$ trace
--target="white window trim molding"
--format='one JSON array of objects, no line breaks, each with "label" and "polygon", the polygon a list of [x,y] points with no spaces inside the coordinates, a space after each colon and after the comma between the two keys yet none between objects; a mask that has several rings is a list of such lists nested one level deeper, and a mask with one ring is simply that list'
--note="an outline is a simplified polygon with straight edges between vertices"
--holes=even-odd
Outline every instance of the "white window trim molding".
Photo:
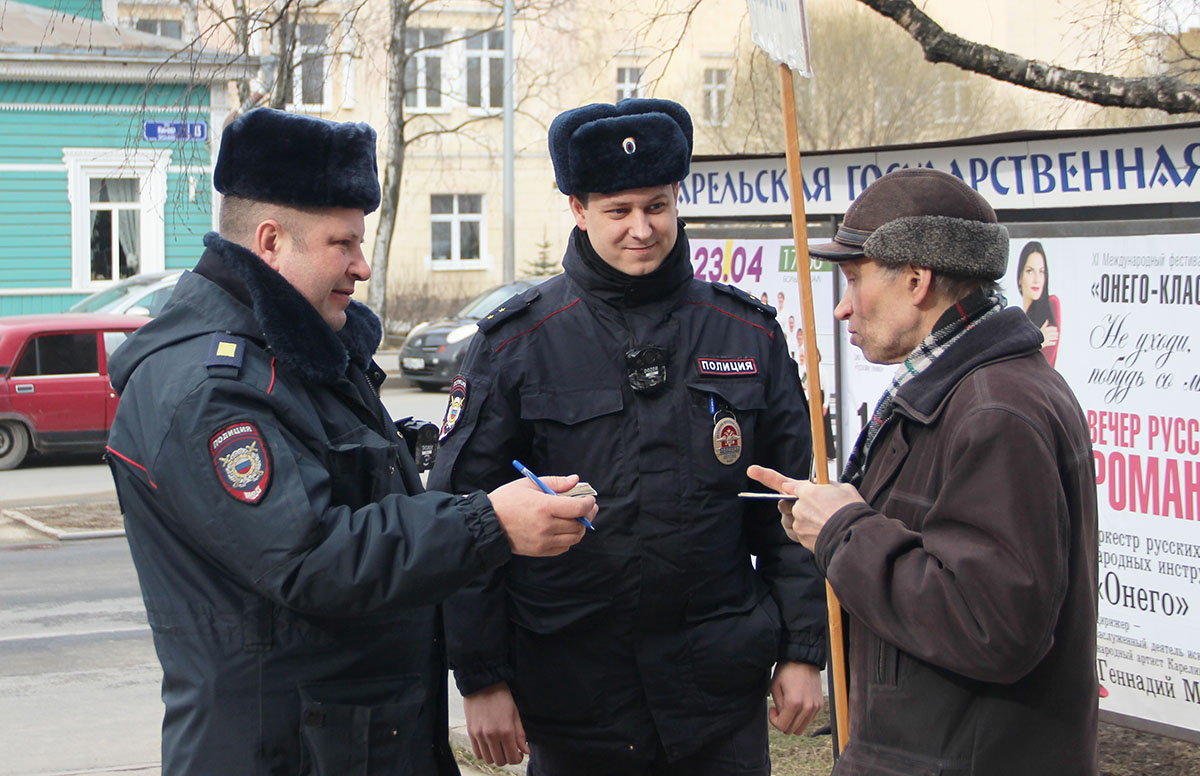
[{"label": "white window trim molding", "polygon": [[[701,119],[705,125],[715,127],[723,127],[728,124],[733,75],[731,68],[725,67],[705,68],[702,80],[702,96]],[[707,80],[707,74],[711,70],[715,74],[722,71],[726,73],[726,80],[723,84],[716,81],[710,84]],[[717,103],[720,104],[721,119],[715,119]]]},{"label": "white window trim molding", "polygon": [[[418,35],[417,50],[410,52],[410,67],[416,67],[415,105],[405,105],[406,112],[413,114],[450,114],[456,101],[465,105],[465,58],[454,56],[465,44],[455,39],[461,31],[446,27],[411,27],[419,31]],[[427,103],[428,89],[425,85],[427,59],[436,56],[440,62],[440,79],[439,92],[441,96],[441,105],[430,107]],[[443,43],[436,47],[427,47],[425,36],[426,30],[436,30],[443,31]],[[460,98],[458,84],[452,84],[451,80],[460,77],[462,81]],[[459,60],[463,62],[462,68],[464,72],[458,73],[456,65]]]},{"label": "white window trim molding", "polygon": [[[487,195],[482,193],[481,212],[477,214],[473,213],[466,214],[457,212],[458,205],[457,198],[461,194],[455,193],[454,213],[445,214],[429,214],[429,224],[436,222],[450,223],[455,227],[459,227],[464,220],[475,220],[469,217],[478,215],[480,248],[480,257],[473,259],[456,258],[452,256],[447,259],[433,260],[431,253],[424,256],[424,261],[427,271],[436,272],[448,272],[470,270],[492,269],[494,263],[493,256],[488,252],[487,209]],[[452,253],[456,247],[461,252],[459,243],[461,236],[461,228],[452,228]]]},{"label": "white window trim molding", "polygon": [[127,177],[133,173],[141,181],[140,196],[142,263],[139,269],[142,273],[160,271],[165,268],[165,209],[167,198],[167,170],[171,160],[171,149],[75,148],[63,148],[63,162],[67,170],[67,190],[71,211],[71,266],[72,288],[81,290],[100,288],[118,281],[91,281],[90,276],[91,262],[89,212],[90,197],[88,182],[93,177]]},{"label": "white window trim molding", "polygon": [[[332,88],[333,74],[341,57],[339,53],[333,51],[329,44],[334,30],[334,25],[320,20],[312,20],[301,23],[311,25],[324,25],[327,29],[326,39],[319,45],[306,45],[296,44],[296,58],[292,73],[292,94],[294,102],[287,107],[300,112],[313,113],[327,113],[332,110],[333,100],[333,92]],[[321,103],[308,103],[303,100],[303,59],[312,54],[319,54],[323,72],[321,88],[322,98]]]},{"label": "white window trim molding", "polygon": [[430,255],[424,256],[424,263],[427,271],[436,272],[445,272],[491,270],[494,266],[493,255],[485,254],[481,259],[454,259],[433,261]]}]

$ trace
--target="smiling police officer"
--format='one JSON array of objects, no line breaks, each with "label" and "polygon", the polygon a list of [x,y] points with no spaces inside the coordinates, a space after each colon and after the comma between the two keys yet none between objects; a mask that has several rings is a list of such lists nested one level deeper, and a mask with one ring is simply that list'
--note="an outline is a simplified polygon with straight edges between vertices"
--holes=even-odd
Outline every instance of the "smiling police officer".
[{"label": "smiling police officer", "polygon": [[817,668],[825,662],[823,589],[808,551],[786,539],[773,506],[739,502],[749,463],[811,459],[808,413],[799,377],[771,308],[736,288],[694,280],[688,241],[676,212],[677,184],[689,172],[692,131],[689,113],[672,101],[641,99],[587,106],[559,115],[550,128],[549,143],[557,179],[577,223],[563,261],[564,273],[512,299],[482,321],[456,384],[431,485],[458,491],[505,481],[515,457],[538,472],[577,471],[599,492],[600,517],[581,542],[558,559],[514,560],[477,580],[446,604],[448,647],[477,755],[492,763],[518,763],[531,751],[530,776],[608,774],[767,774],[767,690],[775,697],[771,721],[786,732],[800,732],[823,704]]},{"label": "smiling police officer", "polygon": [[[563,552],[583,534],[576,517],[595,515],[593,500],[544,495],[525,480],[462,496],[423,492],[415,465],[376,394],[383,375],[371,358],[382,334],[378,318],[349,295],[370,274],[361,250],[365,217],[381,200],[375,165],[375,133],[369,128],[259,108],[226,127],[213,183],[224,196],[220,233],[205,236],[206,251],[192,273],[185,273],[163,313],[129,339],[109,362],[113,385],[122,395],[108,450],[163,675],[163,774],[457,774],[446,736],[446,671],[436,604],[466,581],[517,554],[550,555]],[[566,477],[549,484],[564,490],[576,482]]]}]

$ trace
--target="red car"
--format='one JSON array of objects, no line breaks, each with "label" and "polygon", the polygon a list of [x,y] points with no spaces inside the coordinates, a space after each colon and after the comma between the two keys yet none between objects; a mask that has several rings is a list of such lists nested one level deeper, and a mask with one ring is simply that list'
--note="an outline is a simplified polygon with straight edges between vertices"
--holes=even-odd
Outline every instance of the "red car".
[{"label": "red car", "polygon": [[0,470],[18,467],[31,449],[38,452],[103,451],[119,398],[108,383],[107,358],[135,329],[149,322],[150,318],[126,315],[69,313],[0,317]]}]

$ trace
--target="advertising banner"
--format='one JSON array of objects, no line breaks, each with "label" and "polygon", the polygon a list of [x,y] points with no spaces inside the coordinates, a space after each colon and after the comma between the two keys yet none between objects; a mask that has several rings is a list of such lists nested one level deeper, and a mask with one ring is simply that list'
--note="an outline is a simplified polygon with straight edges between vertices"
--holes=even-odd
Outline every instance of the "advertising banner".
[{"label": "advertising banner", "polygon": [[1101,709],[1200,732],[1200,347],[1193,340],[1200,329],[1200,234],[1169,235],[1084,237],[1013,241],[1006,290],[1010,304],[1022,306],[1047,337],[1042,351],[1070,384],[1085,412],[1094,448],[1100,528],[1098,674],[1105,693]]},{"label": "advertising banner", "polygon": [[[694,274],[699,279],[736,285],[777,310],[777,319],[787,339],[788,349],[805,383],[805,354],[794,242],[790,239],[690,239]],[[836,480],[836,417],[838,401],[834,388],[834,367],[833,268],[831,263],[810,259],[820,378],[824,395],[822,404],[826,417],[826,446],[830,461],[831,480]]]},{"label": "advertising banner", "polygon": [[[805,208],[807,215],[841,215],[864,188],[886,173],[902,168],[928,167],[956,175],[981,193],[996,210],[1180,202],[1196,202],[1200,197],[1200,142],[1194,131],[1162,130],[1064,138],[1046,138],[959,146],[898,148],[890,150],[805,155],[803,172]],[[680,188],[679,207],[682,218],[727,217],[789,217],[791,192],[783,156],[721,160],[695,160]]]}]

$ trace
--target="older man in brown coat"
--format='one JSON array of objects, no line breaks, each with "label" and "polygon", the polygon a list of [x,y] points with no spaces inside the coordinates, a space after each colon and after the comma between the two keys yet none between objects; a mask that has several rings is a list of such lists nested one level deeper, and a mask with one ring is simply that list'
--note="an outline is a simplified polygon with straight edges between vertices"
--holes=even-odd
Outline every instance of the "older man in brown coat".
[{"label": "older man in brown coat", "polygon": [[841,484],[814,486],[759,467],[749,475],[797,500],[779,503],[790,536],[810,548],[849,615],[850,742],[833,771],[838,776],[869,774],[1008,776],[1095,774],[1098,686],[1095,674],[1097,523],[1092,455],[1086,421],[1069,387],[1041,355],[1041,335],[1018,308],[1007,308],[994,282],[1006,272],[1009,236],[986,201],[958,178],[922,168],[886,175],[866,190],[848,211],[834,242],[811,249],[813,255],[838,262],[848,287],[835,312],[869,361],[902,365],[855,446]]}]

